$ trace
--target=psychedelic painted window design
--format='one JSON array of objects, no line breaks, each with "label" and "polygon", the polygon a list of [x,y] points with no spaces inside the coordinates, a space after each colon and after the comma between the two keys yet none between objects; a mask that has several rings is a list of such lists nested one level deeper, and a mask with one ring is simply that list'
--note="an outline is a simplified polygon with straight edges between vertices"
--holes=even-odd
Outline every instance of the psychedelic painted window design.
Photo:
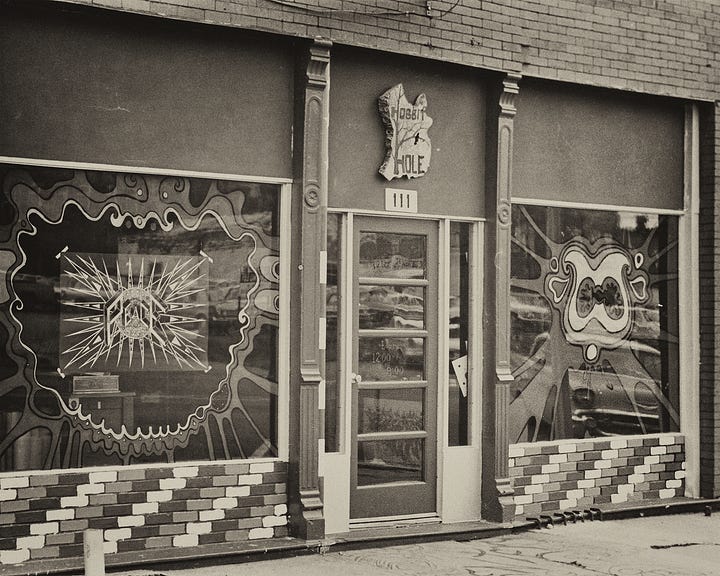
[{"label": "psychedelic painted window design", "polygon": [[3,166],[0,212],[0,471],[143,463],[277,456],[277,359],[279,308],[279,186],[175,177]]},{"label": "psychedelic painted window design", "polygon": [[512,213],[511,311],[511,361],[514,378],[509,422],[511,442],[516,442],[664,432],[679,430],[678,351],[678,217],[666,215],[514,205]]}]

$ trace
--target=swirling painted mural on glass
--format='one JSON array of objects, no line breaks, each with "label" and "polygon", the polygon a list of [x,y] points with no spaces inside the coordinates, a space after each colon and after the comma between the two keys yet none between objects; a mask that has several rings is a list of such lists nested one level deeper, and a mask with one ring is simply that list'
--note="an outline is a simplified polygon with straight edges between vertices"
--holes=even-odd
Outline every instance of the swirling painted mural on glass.
[{"label": "swirling painted mural on glass", "polygon": [[511,361],[514,378],[509,420],[511,441],[515,442],[678,431],[678,224],[676,216],[515,205],[512,212]]},{"label": "swirling painted mural on glass", "polygon": [[155,462],[263,457],[277,455],[277,350],[279,307],[279,186],[173,177],[1,166],[0,239],[0,470],[42,469]]}]

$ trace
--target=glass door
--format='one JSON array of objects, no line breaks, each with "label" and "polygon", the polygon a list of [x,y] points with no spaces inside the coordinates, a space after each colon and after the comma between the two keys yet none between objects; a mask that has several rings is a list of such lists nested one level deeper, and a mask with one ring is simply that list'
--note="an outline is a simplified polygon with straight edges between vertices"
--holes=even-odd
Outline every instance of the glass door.
[{"label": "glass door", "polygon": [[353,302],[352,439],[350,518],[354,519],[403,516],[436,512],[437,408],[437,381],[438,223],[429,221],[382,218],[356,217],[354,229]]}]

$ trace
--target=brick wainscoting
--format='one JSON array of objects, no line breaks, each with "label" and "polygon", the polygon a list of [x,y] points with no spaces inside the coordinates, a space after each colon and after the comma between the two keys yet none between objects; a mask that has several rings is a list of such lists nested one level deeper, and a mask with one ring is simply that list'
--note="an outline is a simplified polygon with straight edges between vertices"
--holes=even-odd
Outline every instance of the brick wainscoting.
[{"label": "brick wainscoting", "polygon": [[0,564],[15,564],[31,560],[83,557],[83,529],[103,529],[105,554],[160,548],[187,547],[216,543],[287,536],[286,463],[275,461],[258,462],[187,465],[155,467],[96,468],[91,471],[66,471],[0,477]]},{"label": "brick wainscoting", "polygon": [[515,516],[530,517],[562,510],[584,509],[602,504],[640,501],[644,499],[670,498],[684,495],[685,461],[684,437],[680,434],[670,433],[632,437],[566,440],[550,442],[526,443],[511,445],[509,451],[509,467],[514,489]]}]

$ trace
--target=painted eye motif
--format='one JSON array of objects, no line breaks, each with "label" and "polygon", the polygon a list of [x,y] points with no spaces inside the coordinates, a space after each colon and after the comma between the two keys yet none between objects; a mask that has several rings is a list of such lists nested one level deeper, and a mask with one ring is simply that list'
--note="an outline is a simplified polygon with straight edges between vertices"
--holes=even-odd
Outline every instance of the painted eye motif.
[{"label": "painted eye motif", "polygon": [[620,319],[623,315],[625,304],[618,284],[616,280],[608,277],[603,281],[603,285],[600,289],[603,295],[603,304],[608,315],[611,319],[616,320]]},{"label": "painted eye motif", "polygon": [[577,312],[580,317],[583,318],[587,317],[593,309],[595,304],[594,294],[595,284],[590,278],[585,278],[580,284],[578,291],[576,306]]}]

